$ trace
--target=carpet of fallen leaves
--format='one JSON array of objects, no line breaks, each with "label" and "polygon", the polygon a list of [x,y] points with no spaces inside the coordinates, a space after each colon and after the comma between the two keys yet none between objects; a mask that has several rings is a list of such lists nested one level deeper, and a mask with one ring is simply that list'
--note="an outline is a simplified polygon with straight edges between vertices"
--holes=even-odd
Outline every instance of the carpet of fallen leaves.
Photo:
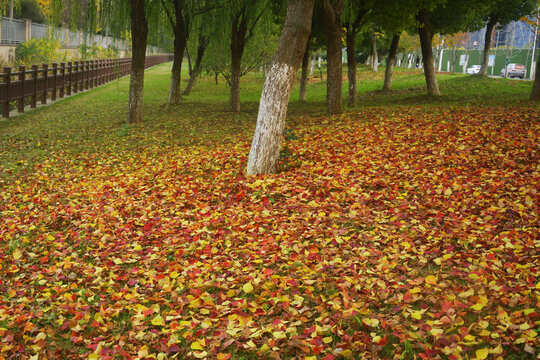
[{"label": "carpet of fallen leaves", "polygon": [[250,142],[244,135],[215,146],[148,146],[143,149],[67,157],[57,154],[35,168],[33,173],[0,189],[0,359],[119,358],[309,358],[316,359],[361,358],[438,359],[533,358],[538,356],[540,323],[539,193],[540,189],[540,112],[538,108],[434,109],[406,108],[391,110],[370,110],[333,119],[301,118],[289,133],[279,175],[247,178],[243,173]]}]

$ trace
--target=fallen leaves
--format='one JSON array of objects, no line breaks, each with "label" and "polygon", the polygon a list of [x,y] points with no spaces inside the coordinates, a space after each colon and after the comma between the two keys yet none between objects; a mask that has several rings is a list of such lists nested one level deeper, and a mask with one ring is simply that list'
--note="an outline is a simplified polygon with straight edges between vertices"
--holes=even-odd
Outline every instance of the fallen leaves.
[{"label": "fallen leaves", "polygon": [[538,158],[540,129],[537,109],[440,110],[440,114],[404,107],[392,114],[368,111],[321,126],[321,119],[306,119],[295,130],[299,136],[288,144],[298,163],[288,171],[264,178],[243,176],[249,140],[240,136],[228,145],[190,147],[157,146],[135,151],[53,158],[35,168],[35,174],[0,189],[0,357],[37,356],[52,358],[185,358],[286,357],[327,359],[396,356],[426,358],[446,357],[451,359],[500,357],[538,350],[539,295]]}]

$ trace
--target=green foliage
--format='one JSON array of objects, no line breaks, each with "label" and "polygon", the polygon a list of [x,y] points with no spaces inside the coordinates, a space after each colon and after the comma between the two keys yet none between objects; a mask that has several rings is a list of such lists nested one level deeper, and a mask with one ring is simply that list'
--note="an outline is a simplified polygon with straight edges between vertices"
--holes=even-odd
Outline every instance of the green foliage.
[{"label": "green foliage", "polygon": [[119,53],[118,54],[118,49],[113,47],[109,48],[104,48],[95,43],[90,46],[85,45],[87,44],[82,44],[78,47],[81,60],[93,60],[104,59],[117,58]]},{"label": "green foliage", "polygon": [[35,0],[22,0],[19,5],[15,9],[15,17],[22,19],[29,19],[33,22],[38,23],[42,23],[42,24],[46,22],[46,16],[38,5]]},{"label": "green foliage", "polygon": [[49,37],[45,38],[37,39],[30,39],[30,40],[20,44],[16,49],[15,54],[15,59],[17,64],[29,65],[34,64],[56,62],[61,62],[66,60],[66,53],[62,49],[60,41]]}]

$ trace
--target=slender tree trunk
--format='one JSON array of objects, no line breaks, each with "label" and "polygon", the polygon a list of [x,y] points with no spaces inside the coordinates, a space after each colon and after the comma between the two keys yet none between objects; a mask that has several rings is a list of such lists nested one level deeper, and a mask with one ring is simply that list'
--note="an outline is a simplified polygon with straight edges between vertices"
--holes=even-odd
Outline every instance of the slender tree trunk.
[{"label": "slender tree trunk", "polygon": [[301,72],[300,86],[299,93],[299,101],[302,102],[306,102],[306,91],[308,78],[308,74],[309,62],[311,53],[309,49],[309,40],[308,42],[302,59]]},{"label": "slender tree trunk", "polygon": [[485,42],[482,60],[481,68],[479,74],[481,76],[487,76],[487,69],[488,65],[489,53],[491,47],[492,37],[493,30],[498,20],[495,16],[490,16],[489,20],[486,27]]},{"label": "slender tree trunk", "polygon": [[356,74],[357,64],[355,50],[355,46],[356,30],[353,26],[349,26],[346,33],[347,60],[348,80],[348,105],[352,106],[356,105],[357,101],[357,89]]},{"label": "slender tree trunk", "polygon": [[372,51],[373,61],[372,68],[374,72],[377,72],[378,70],[378,62],[377,43],[377,38],[375,32],[372,30],[371,38],[372,42]]},{"label": "slender tree trunk", "polygon": [[324,0],[324,16],[323,21],[325,30],[327,53],[327,92],[326,96],[327,108],[328,115],[340,114],[342,111],[342,58],[341,35],[341,15],[343,7],[343,0],[338,0],[334,1]]},{"label": "slender tree trunk", "polygon": [[312,76],[313,76],[314,72],[314,69],[316,61],[316,56],[314,53],[311,60],[310,72],[309,75]]},{"label": "slender tree trunk", "polygon": [[399,34],[395,34],[392,39],[386,66],[385,73],[383,88],[384,91],[391,91],[392,87],[393,68],[396,61],[397,54],[400,36]]},{"label": "slender tree trunk", "polygon": [[145,0],[130,0],[131,10],[130,9],[131,17],[132,51],[132,64],[130,80],[129,97],[129,102],[128,123],[135,123],[142,122],[143,112],[143,100],[144,78],[145,60],[148,31],[148,27],[145,14]]},{"label": "slender tree trunk", "polygon": [[202,62],[208,43],[207,39],[203,37],[199,37],[199,42],[197,50],[197,56],[195,60],[195,63],[186,87],[183,93],[185,96],[189,95],[194,85],[197,78],[201,72],[202,68]]},{"label": "slender tree trunk", "polygon": [[233,22],[231,37],[231,44],[230,48],[231,52],[231,68],[230,91],[230,112],[240,113],[240,88],[241,66],[241,60],[244,50],[246,41],[247,25],[245,13],[245,8],[242,14],[238,15]]},{"label": "slender tree trunk", "polygon": [[420,41],[422,54],[424,67],[424,73],[426,81],[427,89],[428,94],[434,96],[441,96],[438,86],[434,64],[432,46],[433,35],[431,32],[430,25],[425,10],[420,10],[418,17],[421,26],[419,29]]},{"label": "slender tree trunk", "polygon": [[[537,69],[536,73],[535,74],[535,79],[533,84],[533,88],[530,96],[530,100],[540,100],[540,69]],[[540,64],[540,51],[538,59],[537,64]]]},{"label": "slender tree trunk", "polygon": [[276,171],[283,134],[289,98],[292,88],[302,57],[305,53],[307,43],[310,33],[314,0],[288,0],[287,12],[281,37],[274,55],[271,67],[265,83],[261,97],[256,127],[252,143],[247,166],[247,175],[272,173]]},{"label": "slender tree trunk", "polygon": [[187,40],[180,31],[175,31],[174,49],[174,53],[173,64],[171,74],[171,83],[169,95],[169,105],[176,105],[182,100],[181,93],[181,68],[185,49]]}]

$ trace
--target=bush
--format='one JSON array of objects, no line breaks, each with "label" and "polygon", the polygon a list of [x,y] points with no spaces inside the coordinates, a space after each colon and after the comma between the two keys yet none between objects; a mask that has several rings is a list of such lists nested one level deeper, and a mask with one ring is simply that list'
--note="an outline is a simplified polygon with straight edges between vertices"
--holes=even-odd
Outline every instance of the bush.
[{"label": "bush", "polygon": [[44,63],[59,62],[65,61],[66,55],[62,50],[60,42],[61,41],[50,38],[44,38],[40,39],[30,39],[30,40],[20,44],[15,51],[15,60],[17,64],[28,65]]}]

